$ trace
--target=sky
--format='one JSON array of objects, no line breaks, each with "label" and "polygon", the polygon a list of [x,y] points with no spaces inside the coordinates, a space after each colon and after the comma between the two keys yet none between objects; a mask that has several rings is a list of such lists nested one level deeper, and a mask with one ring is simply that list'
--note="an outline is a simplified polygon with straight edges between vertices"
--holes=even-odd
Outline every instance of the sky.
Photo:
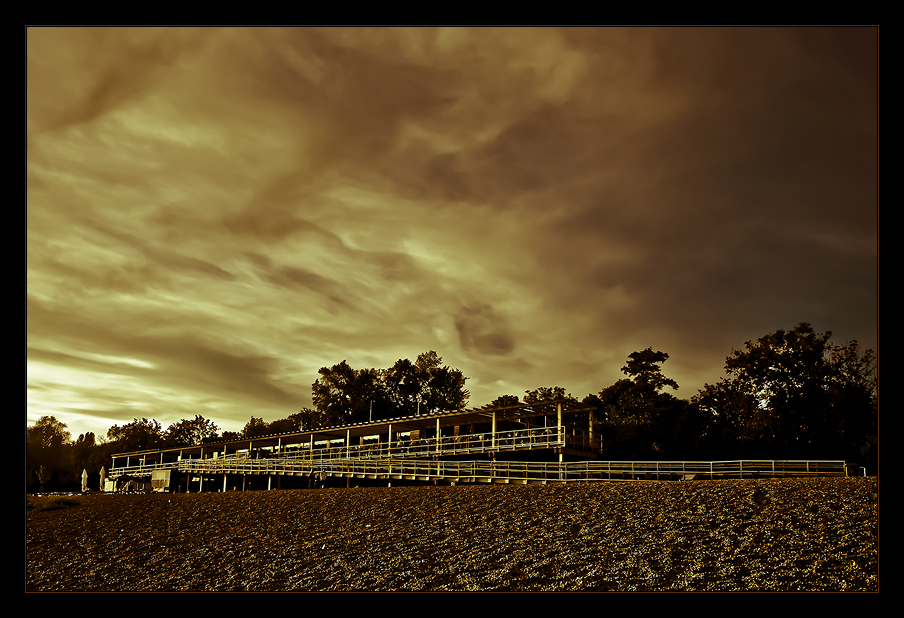
[{"label": "sky", "polygon": [[878,352],[878,28],[28,28],[26,32],[27,425],[48,414],[67,424],[72,437],[149,417],[168,425],[200,415],[236,432],[254,416],[271,422],[311,406],[311,387],[320,369],[345,361],[354,368],[385,368],[431,349],[468,377],[469,408],[543,386],[559,386],[580,399],[616,382],[630,353],[650,347],[670,355],[661,370],[680,384],[675,396],[688,399],[724,375],[725,358],[747,341],[806,321],[838,343],[854,340]]}]

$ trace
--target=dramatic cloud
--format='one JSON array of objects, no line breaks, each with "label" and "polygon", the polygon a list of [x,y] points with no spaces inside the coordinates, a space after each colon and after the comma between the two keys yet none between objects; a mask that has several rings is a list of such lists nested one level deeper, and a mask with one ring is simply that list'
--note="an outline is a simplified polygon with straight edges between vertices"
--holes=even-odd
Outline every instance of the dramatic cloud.
[{"label": "dramatic cloud", "polygon": [[878,324],[878,35],[876,28],[401,28],[29,28],[27,32],[27,421],[53,413],[76,435],[145,416],[169,423],[201,413],[225,429],[240,429],[252,415],[275,421],[311,404],[311,387],[319,368],[346,360],[354,367],[384,367],[431,349],[469,376],[472,406],[541,386],[559,385],[580,398],[612,384],[629,353],[651,346],[670,355],[663,372],[677,380],[685,397],[721,376],[726,355],[746,341],[802,321],[876,349]]},{"label": "dramatic cloud", "polygon": [[456,315],[455,326],[459,333],[461,347],[465,350],[473,349],[482,354],[493,355],[507,355],[514,349],[514,342],[513,337],[504,319],[496,314],[491,307],[481,305],[474,308],[465,307]]}]

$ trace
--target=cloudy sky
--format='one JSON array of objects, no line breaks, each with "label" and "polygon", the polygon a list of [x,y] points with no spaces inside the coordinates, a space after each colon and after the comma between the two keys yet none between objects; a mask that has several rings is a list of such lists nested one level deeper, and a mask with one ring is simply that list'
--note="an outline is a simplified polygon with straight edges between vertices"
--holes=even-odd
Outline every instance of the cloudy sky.
[{"label": "cloudy sky", "polygon": [[26,40],[27,423],[52,413],[76,435],[147,417],[167,425],[200,414],[227,430],[240,430],[252,415],[271,422],[311,405],[311,388],[320,368],[346,360],[354,368],[384,367],[432,349],[469,378],[470,406],[484,405],[497,396],[555,384],[580,398],[615,383],[629,353],[649,347],[671,355],[663,369],[686,399],[724,374],[724,358],[747,341],[805,320],[840,343],[854,339],[878,352],[878,31],[874,28],[639,29],[75,29],[29,28]]}]

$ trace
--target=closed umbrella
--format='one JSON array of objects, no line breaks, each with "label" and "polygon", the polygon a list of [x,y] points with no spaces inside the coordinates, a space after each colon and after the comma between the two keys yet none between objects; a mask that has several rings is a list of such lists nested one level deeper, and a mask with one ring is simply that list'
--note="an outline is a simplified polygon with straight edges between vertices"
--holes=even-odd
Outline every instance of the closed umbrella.
[{"label": "closed umbrella", "polygon": [[103,492],[105,487],[105,478],[106,474],[103,466],[100,470],[100,480],[99,491]]},{"label": "closed umbrella", "polygon": [[82,487],[81,491],[86,493],[87,489],[87,479],[88,477],[86,469],[83,469],[82,478]]}]

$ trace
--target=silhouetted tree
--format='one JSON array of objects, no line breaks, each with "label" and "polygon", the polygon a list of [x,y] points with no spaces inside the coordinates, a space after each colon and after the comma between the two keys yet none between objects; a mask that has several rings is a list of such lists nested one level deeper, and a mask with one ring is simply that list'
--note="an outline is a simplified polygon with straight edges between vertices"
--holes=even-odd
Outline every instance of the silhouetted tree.
[{"label": "silhouetted tree", "polygon": [[345,360],[329,368],[321,368],[319,372],[321,377],[316,380],[312,386],[312,395],[314,406],[320,414],[320,422],[324,425],[335,425],[367,418],[367,412],[374,389],[378,388],[379,382],[370,371],[355,371]]},{"label": "silhouetted tree", "polygon": [[53,416],[43,416],[32,426],[26,426],[26,472],[27,478],[36,478],[41,486],[50,489],[56,478],[60,482],[65,482],[70,474],[72,465],[71,436],[66,424],[59,421]]},{"label": "silhouetted tree", "polygon": [[520,403],[518,396],[514,395],[502,395],[493,400],[489,405],[493,407],[502,407],[516,405]]},{"label": "silhouetted tree", "polygon": [[310,411],[303,414],[304,422],[311,422],[319,426],[340,424],[352,421],[362,422],[379,420],[393,416],[403,416],[447,410],[462,409],[466,404],[470,393],[464,388],[466,378],[461,371],[442,365],[442,359],[433,350],[418,356],[415,362],[402,358],[386,370],[372,369],[355,370],[344,361],[329,368],[320,368],[320,377],[311,387],[316,414]]},{"label": "silhouetted tree", "polygon": [[211,420],[207,419],[197,414],[194,420],[182,420],[173,424],[167,429],[165,439],[168,445],[173,446],[193,446],[218,440],[218,428]]},{"label": "silhouetted tree", "polygon": [[542,387],[529,391],[525,391],[524,403],[537,403],[542,401],[558,399],[574,399],[571,394],[567,394],[563,387],[553,386],[555,387]]},{"label": "silhouetted tree", "polygon": [[115,442],[117,452],[127,452],[158,448],[165,445],[165,435],[159,422],[155,419],[136,419],[121,427],[114,425],[107,432],[108,439]]},{"label": "silhouetted tree", "polygon": [[467,379],[460,370],[455,369],[442,365],[442,358],[432,351],[419,355],[415,365],[420,374],[422,410],[431,413],[463,409],[468,402],[469,392],[464,387]]},{"label": "silhouetted tree", "polygon": [[268,425],[262,418],[254,417],[252,416],[249,421],[244,427],[241,433],[241,437],[245,439],[254,438],[270,434]]},{"label": "silhouetted tree", "polygon": [[726,360],[726,377],[715,385],[705,385],[692,402],[709,415],[712,438],[724,448],[734,447],[740,455],[770,458],[853,458],[860,461],[871,461],[877,440],[878,386],[874,353],[870,349],[863,353],[856,341],[840,346],[830,344],[831,332],[819,334],[807,323],[800,323],[791,331],[780,330],[746,343],[744,350],[734,350]]},{"label": "silhouetted tree", "polygon": [[601,413],[599,420],[603,426],[604,450],[614,457],[643,458],[658,458],[666,456],[675,456],[681,451],[684,438],[679,423],[685,413],[687,403],[668,393],[658,392],[667,386],[677,390],[677,382],[662,375],[660,365],[668,359],[668,354],[648,348],[642,351],[632,353],[622,371],[633,379],[622,379],[601,391],[598,396],[589,400]]},{"label": "silhouetted tree", "polygon": [[663,363],[669,358],[669,354],[659,351],[654,351],[650,347],[646,349],[629,355],[629,362],[620,370],[632,378],[634,383],[643,390],[661,391],[666,385],[677,390],[679,385],[673,380],[662,375],[659,365]]}]

